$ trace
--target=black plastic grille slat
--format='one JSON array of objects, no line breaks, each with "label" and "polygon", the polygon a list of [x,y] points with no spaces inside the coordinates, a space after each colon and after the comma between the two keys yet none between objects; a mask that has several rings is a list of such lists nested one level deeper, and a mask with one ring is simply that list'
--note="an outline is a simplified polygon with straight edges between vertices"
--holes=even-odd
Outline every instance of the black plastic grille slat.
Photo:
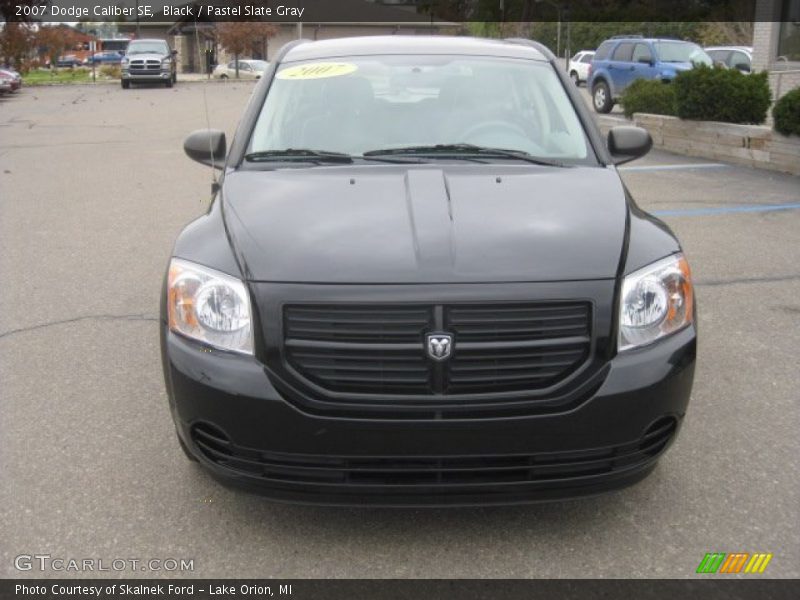
[{"label": "black plastic grille slat", "polygon": [[221,432],[206,424],[194,425],[191,439],[208,460],[228,469],[271,481],[325,483],[355,486],[367,484],[393,486],[430,484],[445,486],[453,484],[480,485],[491,483],[526,483],[542,481],[567,481],[607,474],[641,465],[651,460],[665,448],[677,430],[677,422],[671,417],[658,422],[641,438],[622,445],[560,452],[549,452],[527,455],[453,456],[338,456],[274,453],[240,447],[230,442]]},{"label": "black plastic grille slat", "polygon": [[[436,396],[536,390],[553,386],[564,379],[588,359],[591,342],[591,306],[589,302],[549,302],[517,304],[412,305],[291,305],[284,307],[284,352],[289,365],[302,377],[322,388],[336,393],[421,395]],[[426,333],[443,330],[454,336],[453,355],[435,368],[424,347]]]},{"label": "black plastic grille slat", "polygon": [[453,374],[461,372],[476,372],[497,370],[504,371],[527,371],[531,369],[546,367],[556,367],[560,370],[571,365],[574,360],[562,361],[552,361],[548,362],[544,361],[516,360],[491,360],[487,361],[477,360],[470,361],[464,360],[459,360],[459,364],[450,368],[450,373]]},{"label": "black plastic grille slat", "polygon": [[417,342],[429,323],[432,310],[428,307],[418,307],[414,308],[365,305],[356,307],[350,306],[327,306],[323,308],[294,306],[288,307],[285,313],[285,334],[287,338],[326,341],[342,341],[367,343],[386,342]]},{"label": "black plastic grille slat", "polygon": [[517,389],[521,386],[530,389],[552,385],[583,362],[587,358],[588,344],[580,344],[575,346],[555,348],[542,347],[533,352],[528,349],[493,352],[488,359],[482,352],[475,350],[459,352],[450,369],[448,391],[452,393],[466,393],[483,390],[490,387],[496,390]]},{"label": "black plastic grille slat", "polygon": [[494,305],[490,307],[454,306],[448,307],[446,329],[453,331],[461,342],[476,341],[506,341],[577,336],[589,334],[590,316],[590,304],[583,302],[571,303],[512,305]]}]

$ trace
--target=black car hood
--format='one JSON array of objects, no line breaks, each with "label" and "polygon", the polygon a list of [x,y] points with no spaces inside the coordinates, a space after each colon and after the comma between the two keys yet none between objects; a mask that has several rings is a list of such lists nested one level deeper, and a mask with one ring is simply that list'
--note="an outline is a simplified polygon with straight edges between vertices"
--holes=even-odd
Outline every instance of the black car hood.
[{"label": "black car hood", "polygon": [[254,281],[344,283],[409,283],[547,281],[613,278],[616,274],[624,238],[627,205],[620,178],[612,168],[586,167],[564,168],[471,164],[448,167],[430,166],[340,166],[260,171],[239,170],[226,174],[222,191],[225,220],[236,252],[244,266],[246,278]]}]

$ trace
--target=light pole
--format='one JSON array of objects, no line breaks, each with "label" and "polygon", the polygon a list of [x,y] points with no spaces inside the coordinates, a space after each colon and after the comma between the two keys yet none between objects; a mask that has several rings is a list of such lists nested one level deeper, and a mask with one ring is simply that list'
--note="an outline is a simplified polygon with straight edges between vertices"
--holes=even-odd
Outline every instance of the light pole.
[{"label": "light pole", "polygon": [[545,2],[555,8],[557,12],[557,43],[556,56],[560,58],[561,40],[562,8],[560,4],[552,0],[535,0],[535,3],[540,3]]}]

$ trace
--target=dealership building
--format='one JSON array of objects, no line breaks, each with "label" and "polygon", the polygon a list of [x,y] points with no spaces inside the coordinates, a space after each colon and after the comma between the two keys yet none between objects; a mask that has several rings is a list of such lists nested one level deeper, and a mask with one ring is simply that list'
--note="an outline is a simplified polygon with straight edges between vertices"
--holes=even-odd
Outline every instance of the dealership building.
[{"label": "dealership building", "polygon": [[753,41],[753,58],[752,67],[754,71],[768,70],[774,100],[800,85],[800,0],[757,0],[756,5]]}]

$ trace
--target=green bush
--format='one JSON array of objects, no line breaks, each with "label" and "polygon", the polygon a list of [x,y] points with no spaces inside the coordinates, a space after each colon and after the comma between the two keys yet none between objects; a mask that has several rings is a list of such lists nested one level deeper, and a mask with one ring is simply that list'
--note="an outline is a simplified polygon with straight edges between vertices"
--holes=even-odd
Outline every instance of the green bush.
[{"label": "green bush", "polygon": [[800,135],[800,86],[789,92],[778,100],[773,108],[774,127],[776,131],[785,135]]},{"label": "green bush", "polygon": [[759,124],[765,121],[771,100],[771,94],[766,72],[754,73],[747,75],[735,69],[711,68],[704,66],[699,66],[693,69],[679,73],[672,84],[675,88],[675,101],[676,115],[683,119],[715,121],[735,123],[750,123]]},{"label": "green bush", "polygon": [[675,115],[675,88],[671,85],[660,80],[651,80],[639,79],[631,83],[624,91],[620,100],[625,115],[629,118],[635,113],[647,113],[663,115]]}]

